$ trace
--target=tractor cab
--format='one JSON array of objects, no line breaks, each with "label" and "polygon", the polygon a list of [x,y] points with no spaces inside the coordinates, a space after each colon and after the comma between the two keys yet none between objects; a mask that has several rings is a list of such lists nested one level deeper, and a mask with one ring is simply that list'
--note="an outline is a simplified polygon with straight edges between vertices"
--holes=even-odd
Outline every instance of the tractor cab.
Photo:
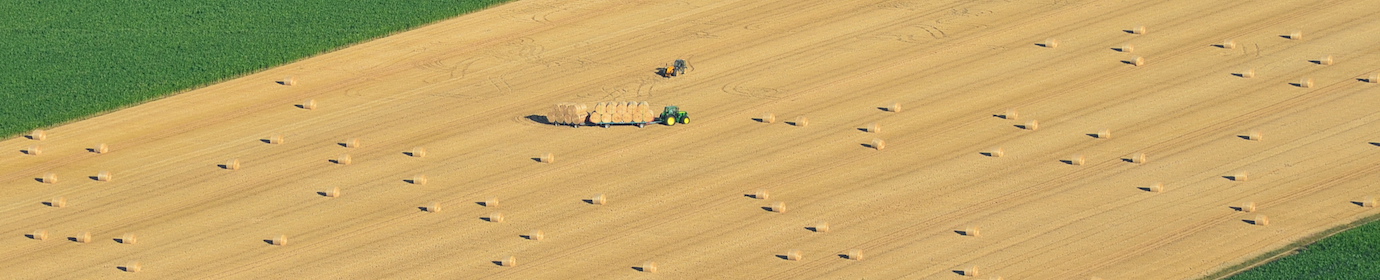
[{"label": "tractor cab", "polygon": [[669,126],[673,126],[678,122],[682,124],[688,124],[689,120],[688,112],[682,111],[676,106],[666,106],[663,112],[660,116],[660,118],[665,125]]}]

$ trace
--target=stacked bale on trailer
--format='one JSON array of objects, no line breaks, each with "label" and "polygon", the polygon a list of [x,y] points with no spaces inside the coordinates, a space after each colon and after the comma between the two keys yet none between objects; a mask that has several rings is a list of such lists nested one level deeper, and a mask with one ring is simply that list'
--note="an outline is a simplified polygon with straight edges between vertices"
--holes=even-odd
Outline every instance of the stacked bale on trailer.
[{"label": "stacked bale on trailer", "polygon": [[548,116],[548,121],[556,124],[567,125],[573,125],[584,124],[589,114],[589,109],[585,104],[575,103],[560,103],[555,105],[554,109],[552,114]]},{"label": "stacked bale on trailer", "polygon": [[634,124],[639,125],[655,122],[658,116],[652,109],[648,102],[624,101],[626,102],[599,102],[591,108],[585,104],[577,103],[561,103],[556,105],[552,113],[547,118],[551,123],[561,125],[581,125]]}]

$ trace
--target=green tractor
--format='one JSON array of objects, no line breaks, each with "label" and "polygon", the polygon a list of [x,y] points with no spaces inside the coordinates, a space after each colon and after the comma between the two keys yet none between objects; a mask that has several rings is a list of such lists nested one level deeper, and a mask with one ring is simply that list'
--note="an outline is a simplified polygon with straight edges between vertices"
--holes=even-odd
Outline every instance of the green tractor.
[{"label": "green tractor", "polygon": [[667,106],[664,110],[660,117],[664,124],[668,126],[673,126],[678,122],[682,124],[689,124],[689,117],[688,112],[682,111],[676,106]]}]

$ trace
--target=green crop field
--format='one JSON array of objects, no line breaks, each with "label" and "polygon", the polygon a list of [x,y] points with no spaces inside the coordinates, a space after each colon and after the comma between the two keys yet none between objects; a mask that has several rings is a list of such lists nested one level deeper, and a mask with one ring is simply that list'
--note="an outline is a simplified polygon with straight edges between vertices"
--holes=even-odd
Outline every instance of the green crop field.
[{"label": "green crop field", "polygon": [[[1380,279],[1380,222],[1374,222],[1379,216],[1375,216],[1320,233],[1326,235],[1356,225],[1360,226],[1336,234],[1300,248],[1299,252],[1241,273],[1229,279],[1234,280],[1283,279]],[[1301,240],[1303,246],[1312,239]],[[1292,247],[1284,249],[1292,251]]]},{"label": "green crop field", "polygon": [[360,0],[346,1],[324,0],[201,0],[195,1],[139,0],[28,1],[0,0],[0,58],[0,95],[6,102],[0,104],[0,136],[7,138],[32,129],[64,123],[271,67],[504,2],[510,0]]}]

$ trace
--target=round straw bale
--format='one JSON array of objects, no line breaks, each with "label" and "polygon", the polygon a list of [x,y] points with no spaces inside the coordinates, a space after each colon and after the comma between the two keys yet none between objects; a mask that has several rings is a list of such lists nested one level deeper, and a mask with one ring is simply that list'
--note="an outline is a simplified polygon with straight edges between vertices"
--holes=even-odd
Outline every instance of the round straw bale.
[{"label": "round straw bale", "polygon": [[35,240],[43,241],[47,240],[48,236],[48,232],[49,231],[40,229],[33,232],[29,237]]},{"label": "round straw bale", "polygon": [[28,155],[35,156],[40,155],[42,152],[42,147],[37,145],[31,145],[26,148],[22,151],[23,153]]},{"label": "round straw bale", "polygon": [[1255,141],[1262,141],[1263,135],[1263,133],[1257,130],[1254,130],[1249,132],[1245,135],[1246,140]]},{"label": "round straw bale", "polygon": [[1110,129],[1100,129],[1095,135],[1096,138],[1101,139],[1108,139],[1112,137],[1112,135],[1110,131]]},{"label": "round straw bale", "polygon": [[1046,48],[1051,48],[1049,49],[1057,48],[1059,45],[1059,40],[1057,39],[1051,38],[1047,38],[1041,45]]},{"label": "round straw bale", "polygon": [[75,236],[75,241],[79,243],[89,243],[93,240],[90,232],[83,232]]},{"label": "round straw bale", "polygon": [[1239,209],[1239,211],[1246,212],[1255,212],[1257,209],[1256,203],[1252,202],[1244,202]]},{"label": "round straw bale", "polygon": [[640,267],[640,271],[650,273],[656,273],[658,270],[656,262],[650,261],[648,261],[643,263]]},{"label": "round straw bale", "polygon": [[598,113],[607,113],[608,111],[608,104],[605,102],[599,102],[594,106],[594,111]]},{"label": "round straw bale", "polygon": [[811,230],[815,232],[822,233],[829,232],[830,230],[830,224],[827,222],[817,222],[812,228]]},{"label": "round straw bale", "polygon": [[282,144],[283,142],[283,136],[280,134],[276,134],[278,135],[273,135],[268,137],[267,139],[269,144]]},{"label": "round straw bale", "polygon": [[1252,223],[1252,224],[1260,226],[1265,226],[1269,225],[1270,221],[1268,217],[1265,215],[1256,215],[1251,219]]},{"label": "round straw bale", "polygon": [[1019,114],[1018,109],[1014,108],[1008,108],[1001,117],[1004,119],[1010,120],[1014,120],[1019,119]]},{"label": "round straw bale", "polygon": [[95,175],[97,181],[106,182],[112,181],[113,179],[113,174],[109,171],[99,171],[96,176]]},{"label": "round straw bale", "polygon": [[425,175],[417,174],[419,175],[414,175],[410,180],[412,184],[419,185],[426,185],[428,181],[427,177]]},{"label": "round straw bale", "polygon": [[1145,153],[1137,153],[1130,156],[1131,163],[1146,163],[1147,161],[1147,157]]},{"label": "round straw bale", "polygon": [[1317,62],[1320,65],[1332,65],[1334,61],[1332,56],[1330,54],[1319,59]]},{"label": "round straw bale", "polygon": [[342,145],[347,148],[357,148],[361,147],[361,143],[359,139],[357,138],[352,138],[346,140],[342,142]]},{"label": "round straw bale", "polygon": [[758,199],[768,199],[770,195],[768,190],[764,189],[757,189],[752,195],[753,198]]},{"label": "round straw bale", "polygon": [[961,230],[961,235],[966,236],[974,237],[978,237],[981,236],[981,230],[979,226],[967,226]]},{"label": "round straw bale", "polygon": [[228,170],[239,170],[241,166],[240,161],[237,159],[232,159],[228,161],[227,162],[223,167]]},{"label": "round straw bale", "polygon": [[436,213],[441,211],[441,206],[440,202],[433,202],[423,207],[425,212],[432,213]]},{"label": "round straw bale", "polygon": [[481,202],[483,203],[482,207],[497,207],[499,204],[499,199],[496,197],[491,197]]},{"label": "round straw bale", "polygon": [[1237,75],[1243,78],[1253,78],[1257,75],[1253,69],[1248,69],[1243,71]]},{"label": "round straw bale", "polygon": [[67,206],[67,204],[65,198],[61,197],[56,197],[58,198],[53,198],[49,203],[50,207],[63,208]]},{"label": "round straw bale", "polygon": [[786,204],[783,202],[775,202],[769,207],[771,212],[782,213],[786,212]]},{"label": "round straw bale", "polygon": [[47,173],[40,178],[40,179],[43,183],[50,184],[54,184],[58,182],[57,174],[53,173]]},{"label": "round straw bale", "polygon": [[794,126],[799,127],[805,127],[809,125],[809,121],[807,117],[803,116],[800,116],[796,117],[793,123]]},{"label": "round straw bale", "polygon": [[1085,156],[1081,155],[1073,155],[1067,162],[1071,165],[1084,165],[1086,161],[1086,160]]},{"label": "round straw bale", "polygon": [[285,246],[288,240],[287,239],[286,235],[279,235],[269,240],[271,244],[271,245],[280,246]]},{"label": "round straw bale", "polygon": [[498,262],[500,266],[507,267],[513,267],[517,265],[516,261],[515,256],[510,256],[498,261]]},{"label": "round straw bale", "polygon": [[845,255],[848,260],[852,260],[856,261],[864,259],[863,258],[863,253],[861,249],[850,249]]},{"label": "round straw bale", "polygon": [[901,110],[901,104],[898,102],[893,102],[888,106],[886,107],[888,112],[900,112]]},{"label": "round straw bale", "polygon": [[344,165],[350,165],[352,162],[352,158],[350,155],[346,154],[341,154],[343,155],[338,156],[335,161],[337,164]]},{"label": "round straw bale", "polygon": [[280,81],[282,85],[291,86],[296,85],[297,83],[296,79],[292,77],[286,77]]},{"label": "round straw bale", "polygon": [[136,261],[131,261],[120,267],[124,272],[134,273],[142,271],[142,266],[140,262]]},{"label": "round straw bale", "polygon": [[1374,73],[1369,76],[1366,81],[1368,83],[1380,83],[1380,73]]},{"label": "round straw bale", "polygon": [[1129,43],[1126,43],[1121,46],[1116,48],[1116,51],[1124,53],[1132,53],[1134,50],[1134,45]]},{"label": "round straw bale", "polygon": [[1039,124],[1038,120],[1030,120],[1023,125],[1023,129],[1028,130],[1034,131],[1039,129]]},{"label": "round straw bale", "polygon": [[792,249],[787,251],[785,255],[787,260],[794,261],[799,261],[803,259],[803,253],[801,250],[797,249]]},{"label": "round straw bale", "polygon": [[97,145],[93,149],[92,147],[92,151],[98,154],[104,154],[109,152],[109,148],[107,144],[102,143]]},{"label": "round straw bale", "polygon": [[553,163],[555,159],[553,153],[544,153],[539,157],[539,161],[542,163]]},{"label": "round straw bale", "polygon": [[419,157],[417,158],[425,157],[427,153],[426,149],[423,147],[415,147],[409,152],[409,156],[414,157]]},{"label": "round straw bale", "polygon": [[1137,66],[1141,66],[1145,64],[1145,60],[1144,58],[1139,56],[1136,56],[1127,61],[1132,65]]},{"label": "round straw bale", "polygon": [[1368,196],[1363,198],[1360,201],[1360,205],[1363,207],[1376,207],[1377,203],[1376,197]]},{"label": "round straw bale", "polygon": [[317,102],[313,99],[309,99],[300,104],[300,108],[308,110],[313,110],[317,108]]},{"label": "round straw bale", "polygon": [[1232,39],[1228,39],[1217,45],[1221,48],[1226,49],[1235,49],[1236,45],[1235,41]]},{"label": "round straw bale", "polygon": [[120,237],[119,242],[119,243],[124,244],[136,244],[137,242],[137,237],[135,234],[131,233],[125,233]]},{"label": "round straw bale", "polygon": [[544,232],[541,230],[533,230],[527,234],[527,239],[535,241],[540,241],[544,239]]},{"label": "round straw bale", "polygon": [[1164,190],[1164,185],[1161,183],[1155,183],[1145,188],[1146,191],[1156,193],[1165,191]]},{"label": "round straw bale", "polygon": [[1309,88],[1313,87],[1314,83],[1312,78],[1302,78],[1297,84],[1298,87],[1303,88]]},{"label": "round straw bale", "polygon": [[607,203],[606,196],[603,194],[597,194],[590,199],[590,203],[596,205],[604,205]]},{"label": "round straw bale", "polygon": [[885,141],[881,139],[873,139],[870,144],[871,147],[876,150],[881,150],[885,149],[886,145]]},{"label": "round straw bale", "polygon": [[1145,26],[1139,26],[1132,28],[1131,31],[1132,34],[1145,34],[1146,32],[1147,31]]},{"label": "round straw bale", "polygon": [[325,192],[325,196],[333,198],[338,197],[341,195],[341,191],[339,187],[333,187],[332,189],[328,190]]},{"label": "round straw bale", "polygon": [[46,139],[46,131],[39,129],[40,130],[35,130],[31,131],[28,135],[26,135],[27,138],[33,140],[37,140],[41,141]]},{"label": "round straw bale", "polygon": [[876,123],[869,123],[869,124],[865,126],[865,130],[870,133],[879,133],[881,129],[880,124]]},{"label": "round straw bale", "polygon": [[774,114],[770,113],[764,113],[760,119],[759,118],[760,122],[770,124],[775,122],[775,118]]},{"label": "round straw bale", "polygon": [[1301,40],[1303,37],[1303,32],[1301,31],[1293,31],[1288,35],[1288,39],[1293,40]]},{"label": "round straw bale", "polygon": [[501,223],[505,221],[504,215],[502,213],[498,212],[492,212],[486,217],[489,222],[497,223]]}]

